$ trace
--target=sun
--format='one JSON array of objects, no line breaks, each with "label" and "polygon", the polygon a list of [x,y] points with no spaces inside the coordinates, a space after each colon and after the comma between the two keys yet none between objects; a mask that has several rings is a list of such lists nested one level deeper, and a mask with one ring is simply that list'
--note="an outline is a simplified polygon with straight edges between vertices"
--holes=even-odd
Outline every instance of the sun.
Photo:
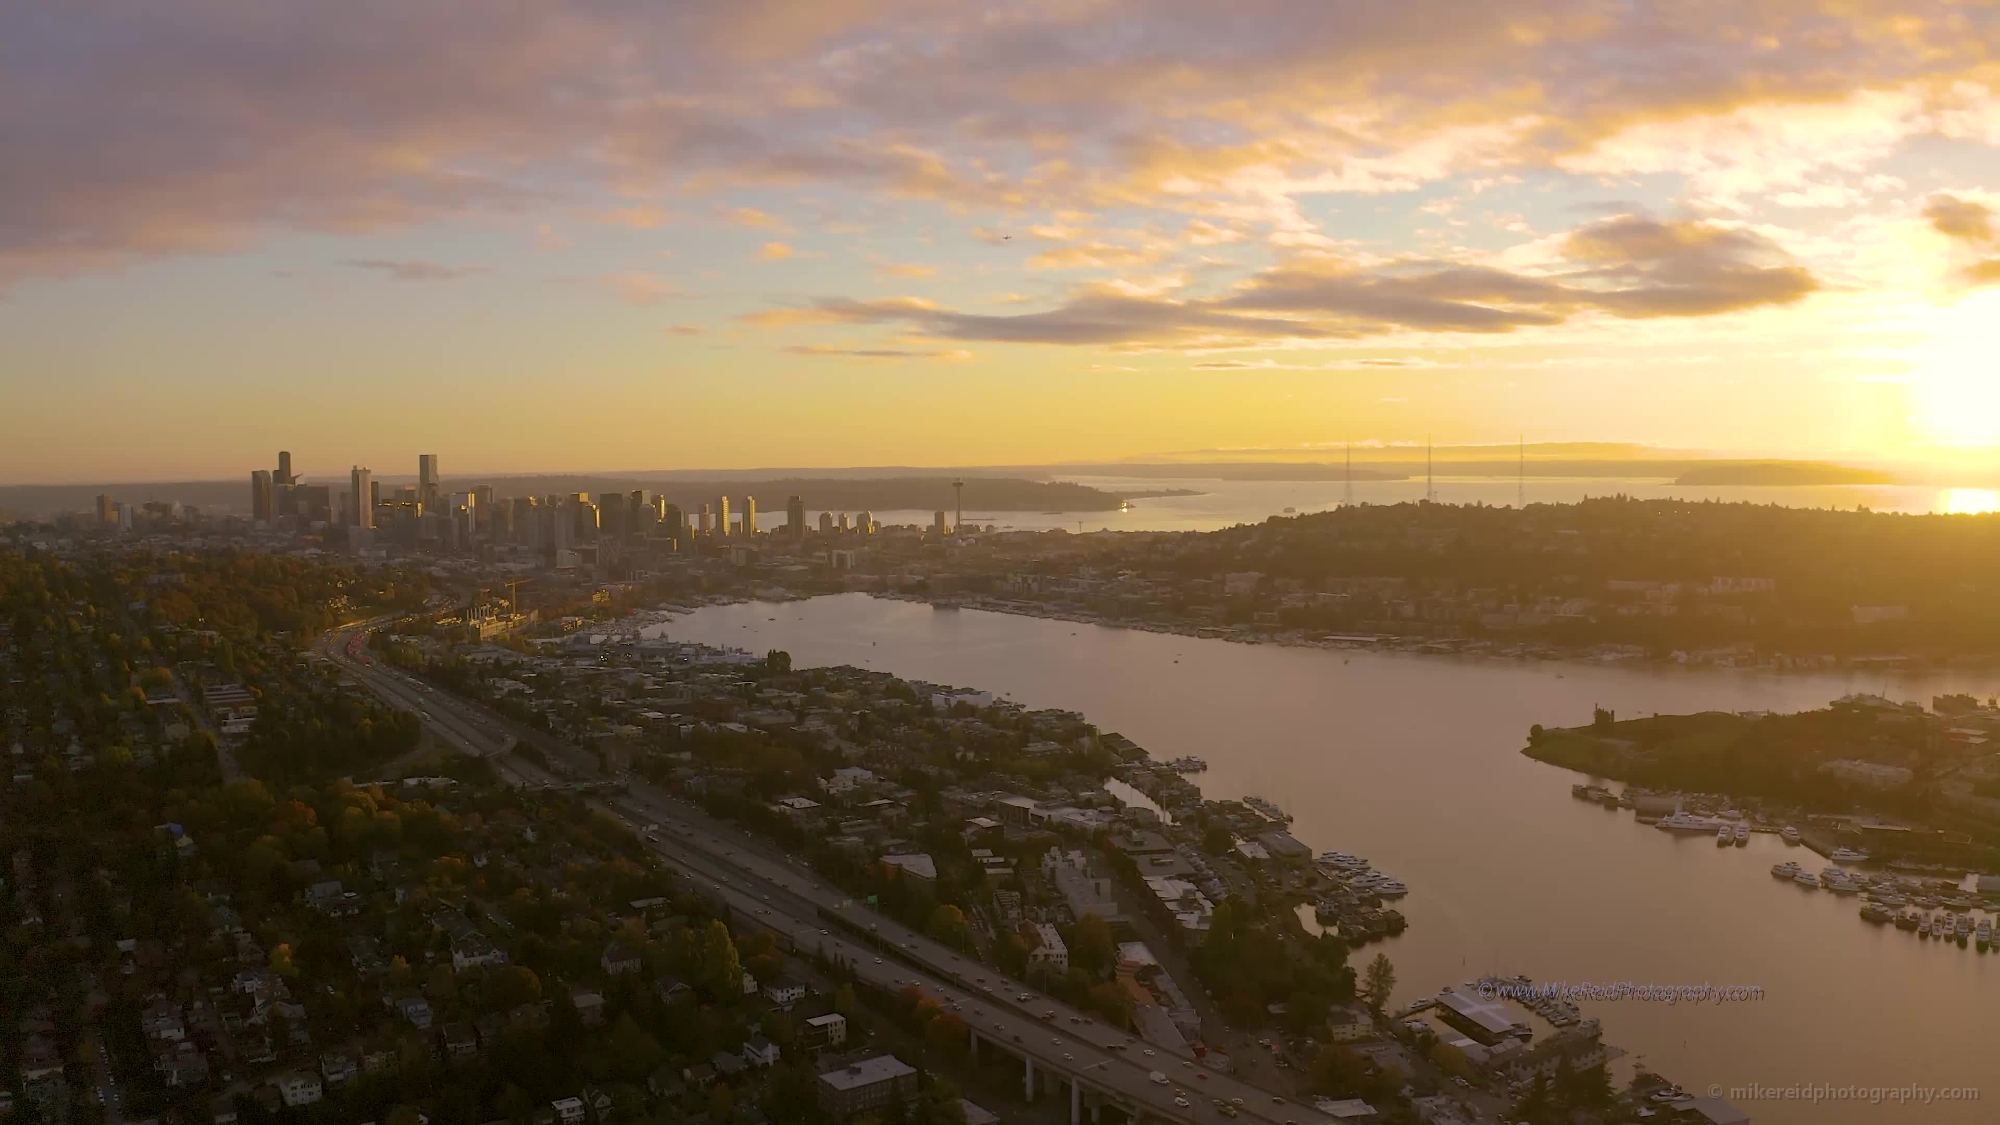
[{"label": "sun", "polygon": [[2000,332],[2000,289],[1976,292],[1937,312],[1929,338],[1911,350],[1912,368],[1909,387],[1911,412],[1930,440],[1947,447],[1972,448],[2000,446],[2000,349],[1994,345]]}]

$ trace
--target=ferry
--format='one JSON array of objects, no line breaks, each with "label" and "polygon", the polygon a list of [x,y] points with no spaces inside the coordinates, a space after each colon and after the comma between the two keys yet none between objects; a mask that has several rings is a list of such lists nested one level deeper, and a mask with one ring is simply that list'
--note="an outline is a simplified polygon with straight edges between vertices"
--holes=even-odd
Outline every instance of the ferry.
[{"label": "ferry", "polygon": [[1733,844],[1738,847],[1744,847],[1748,844],[1750,832],[1748,826],[1743,824],[1739,824],[1734,828],[1733,837]]},{"label": "ferry", "polygon": [[1781,827],[1780,834],[1785,843],[1795,845],[1801,843],[1801,835],[1798,829],[1789,825]]},{"label": "ferry", "polygon": [[1863,863],[1870,857],[1866,853],[1857,851],[1844,847],[1837,847],[1831,854],[1829,858],[1838,863]]},{"label": "ferry", "polygon": [[1793,879],[1803,870],[1795,863],[1786,861],[1773,865],[1770,870],[1773,877],[1783,879]]}]

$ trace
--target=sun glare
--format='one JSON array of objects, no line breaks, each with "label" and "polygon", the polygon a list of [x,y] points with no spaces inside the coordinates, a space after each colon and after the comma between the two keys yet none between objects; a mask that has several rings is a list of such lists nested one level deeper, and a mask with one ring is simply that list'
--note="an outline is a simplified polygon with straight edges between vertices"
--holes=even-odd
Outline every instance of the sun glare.
[{"label": "sun glare", "polygon": [[1944,490],[1939,494],[1937,508],[1946,514],[1982,514],[2000,510],[2000,491],[1985,489],[1956,488]]},{"label": "sun glare", "polygon": [[2000,446],[2000,363],[1993,345],[1995,326],[2000,324],[2000,289],[1975,293],[1938,312],[1930,338],[1912,349],[1913,369],[1909,388],[1912,412],[1928,438],[1942,445],[1962,448]]}]

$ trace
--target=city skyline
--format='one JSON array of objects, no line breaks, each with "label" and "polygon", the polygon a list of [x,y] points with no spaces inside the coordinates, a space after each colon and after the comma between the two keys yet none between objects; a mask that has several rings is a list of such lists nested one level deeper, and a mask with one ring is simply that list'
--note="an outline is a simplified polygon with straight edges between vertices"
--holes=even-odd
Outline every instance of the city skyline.
[{"label": "city skyline", "polygon": [[[94,3],[0,15],[9,92],[0,117],[25,170],[0,189],[0,323],[8,409],[0,419],[0,481],[222,479],[286,442],[323,464],[383,464],[417,444],[487,474],[581,468],[1029,464],[1191,449],[1392,441],[1627,440],[1714,450],[1936,461],[2000,442],[1984,325],[2000,318],[2000,117],[1992,10],[1937,3],[1659,10],[1515,1],[1440,20],[1429,8],[1343,9],[1273,0],[1225,16],[1202,5],[937,9],[887,0],[827,8],[748,3],[680,11],[468,8],[447,0],[397,10],[397,36],[362,34],[372,15],[224,2],[133,11]],[[125,110],[140,97],[178,107],[166,127],[139,126]]]}]

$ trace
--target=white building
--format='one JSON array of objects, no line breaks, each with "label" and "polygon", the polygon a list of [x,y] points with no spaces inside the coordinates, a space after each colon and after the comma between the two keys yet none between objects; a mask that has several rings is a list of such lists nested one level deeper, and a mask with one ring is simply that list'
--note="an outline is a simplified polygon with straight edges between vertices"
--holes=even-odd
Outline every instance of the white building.
[{"label": "white building", "polygon": [[284,1105],[294,1108],[314,1104],[323,1099],[323,1086],[318,1076],[301,1072],[292,1072],[279,1078],[276,1083]]},{"label": "white building", "polygon": [[1067,972],[1068,966],[1068,950],[1056,928],[1052,924],[1038,923],[1036,928],[1041,944],[1030,953],[1030,964],[1045,966],[1059,973]]}]

